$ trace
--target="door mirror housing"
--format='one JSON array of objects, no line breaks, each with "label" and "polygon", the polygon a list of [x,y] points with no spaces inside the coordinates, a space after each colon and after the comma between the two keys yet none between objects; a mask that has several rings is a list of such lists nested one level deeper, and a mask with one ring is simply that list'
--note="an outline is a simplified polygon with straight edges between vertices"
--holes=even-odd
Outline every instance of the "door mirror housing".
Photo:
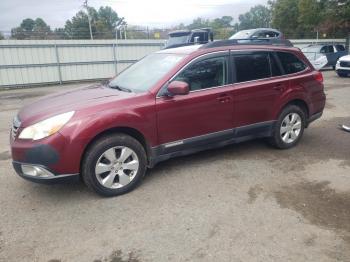
[{"label": "door mirror housing", "polygon": [[169,84],[167,89],[169,94],[172,95],[187,95],[189,92],[189,87],[188,83],[181,81],[174,81]]}]

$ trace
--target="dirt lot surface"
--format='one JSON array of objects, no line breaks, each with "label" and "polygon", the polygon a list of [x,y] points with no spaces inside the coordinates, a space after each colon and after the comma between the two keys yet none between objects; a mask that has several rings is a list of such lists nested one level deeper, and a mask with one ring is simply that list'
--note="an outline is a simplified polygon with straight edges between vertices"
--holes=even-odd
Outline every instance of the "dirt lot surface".
[{"label": "dirt lot surface", "polygon": [[323,117],[307,129],[301,142],[296,148],[285,151],[275,150],[259,140],[201,153],[164,162],[148,172],[142,185],[129,194],[114,198],[102,198],[89,191],[81,184],[47,186],[30,183],[18,177],[12,169],[8,143],[9,129],[12,118],[20,107],[42,96],[59,90],[75,88],[79,85],[69,85],[0,92],[0,261],[135,261],[350,261],[350,134],[339,130],[337,126],[341,123],[350,123],[350,78],[338,78],[334,71],[325,71],[324,75],[328,101]]}]

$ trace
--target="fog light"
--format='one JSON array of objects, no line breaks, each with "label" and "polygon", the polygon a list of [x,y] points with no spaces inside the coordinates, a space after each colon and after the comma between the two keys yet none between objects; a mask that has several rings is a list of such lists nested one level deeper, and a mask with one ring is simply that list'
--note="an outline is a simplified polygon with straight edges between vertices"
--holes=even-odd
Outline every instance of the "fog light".
[{"label": "fog light", "polygon": [[26,165],[21,165],[22,171],[24,175],[35,177],[47,178],[48,177],[53,177],[54,175],[50,172],[43,168],[38,166]]}]

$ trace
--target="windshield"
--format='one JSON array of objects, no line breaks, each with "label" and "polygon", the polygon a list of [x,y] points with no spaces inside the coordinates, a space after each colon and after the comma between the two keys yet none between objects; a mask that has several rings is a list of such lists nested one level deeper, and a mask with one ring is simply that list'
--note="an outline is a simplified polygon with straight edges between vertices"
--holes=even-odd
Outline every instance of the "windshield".
[{"label": "windshield", "polygon": [[188,41],[189,36],[187,33],[187,35],[171,36],[168,41],[167,44],[167,46],[177,45],[180,44],[187,43]]},{"label": "windshield", "polygon": [[307,47],[300,49],[303,51],[301,52],[308,53],[316,53],[320,52],[320,47],[318,46],[309,46],[311,47]]},{"label": "windshield", "polygon": [[134,92],[143,92],[148,90],[170,71],[175,65],[177,65],[184,56],[185,55],[169,54],[165,54],[155,53],[145,57],[125,70],[112,80],[110,81],[109,86],[121,89],[126,89],[130,90]]},{"label": "windshield", "polygon": [[240,31],[235,34],[234,35],[229,38],[231,39],[245,39],[249,38],[252,32],[251,30],[242,30],[244,31]]}]

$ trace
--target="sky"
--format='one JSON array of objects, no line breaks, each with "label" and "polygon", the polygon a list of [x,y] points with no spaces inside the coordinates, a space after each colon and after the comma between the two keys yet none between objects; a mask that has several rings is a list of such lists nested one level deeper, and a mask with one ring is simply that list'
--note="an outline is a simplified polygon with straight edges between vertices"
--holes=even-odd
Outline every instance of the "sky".
[{"label": "sky", "polygon": [[[207,18],[214,18],[226,15],[232,16],[237,21],[238,15],[247,11],[253,6],[259,4],[266,4],[267,0],[171,0],[173,1],[162,0],[88,0],[88,4],[96,8],[103,6],[110,6],[117,12],[120,17],[124,17],[128,24],[133,25],[156,27],[167,27],[178,24],[182,22],[186,24],[192,22],[192,20],[198,17]],[[82,8],[83,0],[0,0],[0,8],[1,12],[0,19],[0,31],[8,31],[12,28],[18,26],[22,20],[29,17],[34,19],[41,16],[51,28],[64,27],[65,21],[76,14]]]}]

